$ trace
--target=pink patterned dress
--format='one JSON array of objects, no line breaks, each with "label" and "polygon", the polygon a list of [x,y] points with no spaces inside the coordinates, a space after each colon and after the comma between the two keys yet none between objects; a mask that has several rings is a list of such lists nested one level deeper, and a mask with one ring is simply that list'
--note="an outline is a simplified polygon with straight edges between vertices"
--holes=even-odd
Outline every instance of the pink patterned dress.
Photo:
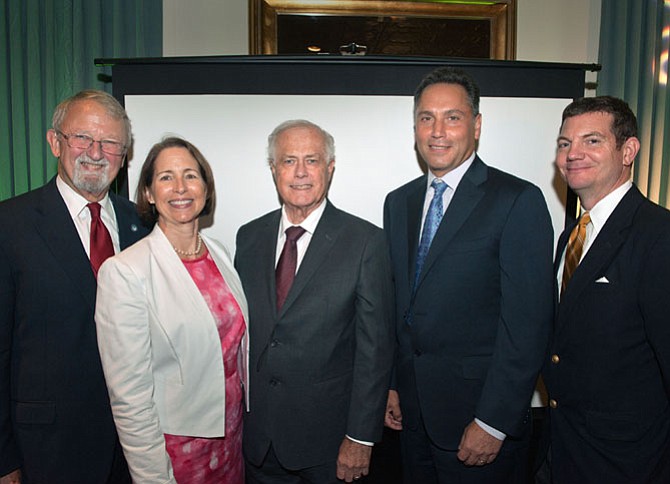
[{"label": "pink patterned dress", "polygon": [[242,452],[242,431],[243,393],[238,365],[238,357],[240,342],[245,330],[244,317],[234,297],[208,252],[196,260],[184,260],[183,263],[206,301],[216,321],[222,348],[225,374],[225,437],[217,438],[200,438],[165,434],[167,451],[171,460],[176,481],[180,484],[244,484],[244,468]]}]

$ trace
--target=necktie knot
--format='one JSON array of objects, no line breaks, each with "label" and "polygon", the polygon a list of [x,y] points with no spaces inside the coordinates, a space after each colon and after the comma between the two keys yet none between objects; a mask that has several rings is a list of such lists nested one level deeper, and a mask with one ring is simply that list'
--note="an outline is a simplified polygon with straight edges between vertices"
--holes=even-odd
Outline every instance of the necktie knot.
[{"label": "necktie knot", "polygon": [[444,193],[448,186],[443,180],[437,178],[432,181],[431,186],[434,190],[434,197],[441,197]]},{"label": "necktie knot", "polygon": [[94,219],[100,218],[101,206],[98,202],[92,202],[87,204],[87,206],[91,214],[93,220]]},{"label": "necktie knot", "polygon": [[295,242],[303,235],[306,230],[300,226],[291,226],[285,230],[286,238],[287,242]]},{"label": "necktie knot", "polygon": [[579,225],[585,228],[591,221],[590,215],[588,211],[586,212],[584,212],[580,218],[579,223]]}]

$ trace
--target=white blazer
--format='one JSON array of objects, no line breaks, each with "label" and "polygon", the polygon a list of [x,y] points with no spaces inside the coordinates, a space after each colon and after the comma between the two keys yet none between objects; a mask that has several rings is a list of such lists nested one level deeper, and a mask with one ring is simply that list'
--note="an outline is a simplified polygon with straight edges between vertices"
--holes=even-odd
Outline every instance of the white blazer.
[{"label": "white blazer", "polygon": [[[225,379],[222,352],[216,323],[204,299],[185,267],[157,224],[151,234],[105,262],[99,270],[96,311],[96,320],[98,344],[115,423],[133,481],[143,483],[175,483],[171,463],[165,448],[164,433],[203,437],[219,437],[225,434]],[[248,325],[248,309],[240,280],[224,247],[203,235],[203,240],[242,311]],[[241,368],[248,412],[248,329],[241,342]]]}]

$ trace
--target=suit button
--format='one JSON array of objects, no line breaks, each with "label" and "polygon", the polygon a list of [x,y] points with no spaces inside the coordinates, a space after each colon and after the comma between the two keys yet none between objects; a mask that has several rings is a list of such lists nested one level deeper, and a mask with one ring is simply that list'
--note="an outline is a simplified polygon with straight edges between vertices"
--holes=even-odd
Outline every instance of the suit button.
[{"label": "suit button", "polygon": [[560,358],[557,354],[553,354],[551,357],[551,359],[552,363],[557,364],[559,363],[560,359]]},{"label": "suit button", "polygon": [[558,406],[558,402],[554,399],[550,399],[549,401],[549,405],[552,409],[556,409]]},{"label": "suit button", "polygon": [[415,349],[414,354],[414,355],[418,357],[422,355],[422,351],[420,349]]},{"label": "suit button", "polygon": [[279,381],[278,380],[273,378],[274,379],[271,379],[269,383],[273,387],[277,386],[279,383]]},{"label": "suit button", "polygon": [[278,346],[279,342],[276,340],[272,340],[271,344],[269,345],[273,348]]}]

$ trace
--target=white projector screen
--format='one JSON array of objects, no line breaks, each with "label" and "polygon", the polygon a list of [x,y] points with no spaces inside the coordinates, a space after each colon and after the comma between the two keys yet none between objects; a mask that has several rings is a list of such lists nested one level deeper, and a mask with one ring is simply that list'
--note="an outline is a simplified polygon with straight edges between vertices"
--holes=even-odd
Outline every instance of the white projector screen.
[{"label": "white projector screen", "polygon": [[[129,196],[133,200],[141,166],[151,146],[167,135],[178,135],[195,144],[211,164],[215,177],[217,203],[212,223],[203,231],[224,243],[233,255],[236,232],[241,225],[280,206],[266,159],[267,135],[280,123],[289,119],[307,119],[320,125],[334,136],[336,147],[336,168],[329,196],[334,205],[381,226],[383,201],[388,192],[422,174],[414,149],[411,96],[327,95],[242,95],[238,94],[174,95],[125,95],[123,99],[134,129],[134,158],[129,162],[128,175]],[[482,97],[480,108],[483,117],[482,132],[478,153],[486,163],[533,182],[543,190],[551,215],[556,239],[564,226],[566,187],[554,169],[555,143],[563,108],[572,100],[546,98]]]}]

